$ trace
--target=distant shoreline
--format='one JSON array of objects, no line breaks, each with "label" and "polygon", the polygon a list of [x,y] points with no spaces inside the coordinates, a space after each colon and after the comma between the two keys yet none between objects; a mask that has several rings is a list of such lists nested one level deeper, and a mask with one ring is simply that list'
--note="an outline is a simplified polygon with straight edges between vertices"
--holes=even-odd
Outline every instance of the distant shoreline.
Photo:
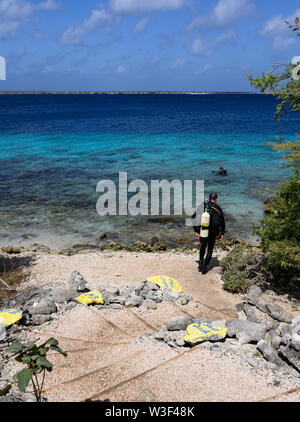
[{"label": "distant shoreline", "polygon": [[13,91],[10,90],[6,91],[0,91],[0,95],[32,94],[40,95],[47,94],[57,95],[64,94],[62,95],[71,94],[83,94],[106,95],[118,95],[122,94],[129,95],[135,94],[134,95],[140,94],[145,95],[192,95],[269,95],[255,92],[226,92],[210,91],[206,92],[202,91],[144,91]]}]

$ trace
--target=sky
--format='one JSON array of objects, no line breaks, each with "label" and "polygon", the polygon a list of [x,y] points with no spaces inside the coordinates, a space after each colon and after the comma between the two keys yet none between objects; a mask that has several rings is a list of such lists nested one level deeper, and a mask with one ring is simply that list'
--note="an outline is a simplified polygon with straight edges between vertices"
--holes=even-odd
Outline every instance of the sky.
[{"label": "sky", "polygon": [[0,0],[0,55],[6,59],[6,81],[0,81],[0,90],[158,90],[189,91],[252,91],[246,76],[252,73],[256,75],[269,70],[274,62],[288,62],[295,56],[299,56],[299,40],[283,21],[287,20],[293,22],[300,13],[300,0],[180,0],[84,0]]}]

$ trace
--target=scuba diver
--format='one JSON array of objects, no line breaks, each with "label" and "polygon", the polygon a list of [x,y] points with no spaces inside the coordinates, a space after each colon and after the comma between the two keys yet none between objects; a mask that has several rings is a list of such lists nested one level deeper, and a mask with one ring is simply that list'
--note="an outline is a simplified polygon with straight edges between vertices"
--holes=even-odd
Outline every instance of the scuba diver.
[{"label": "scuba diver", "polygon": [[[219,175],[223,176],[227,176],[227,170],[223,170],[225,169],[222,167],[220,167],[218,174]],[[212,171],[212,173],[216,173],[216,171]]]},{"label": "scuba diver", "polygon": [[[203,275],[207,273],[208,266],[211,260],[217,236],[222,242],[225,232],[225,219],[224,214],[220,206],[216,204],[218,197],[217,193],[211,193],[209,196],[209,200],[204,202],[204,210],[200,220],[200,213],[203,208],[199,207],[192,217],[197,225],[193,226],[195,232],[200,244],[200,254],[198,271],[203,273]],[[206,247],[207,249],[207,253],[205,258]]]},{"label": "scuba diver", "polygon": [[223,175],[221,176],[227,175],[227,170],[223,170],[225,169],[222,167],[220,167],[219,171],[219,175]]}]

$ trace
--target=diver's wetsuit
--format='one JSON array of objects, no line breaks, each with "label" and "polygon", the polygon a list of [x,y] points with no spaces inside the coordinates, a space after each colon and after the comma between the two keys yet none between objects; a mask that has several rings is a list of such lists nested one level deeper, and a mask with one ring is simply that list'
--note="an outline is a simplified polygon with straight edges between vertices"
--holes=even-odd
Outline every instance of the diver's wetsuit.
[{"label": "diver's wetsuit", "polygon": [[[224,214],[220,206],[215,203],[209,201],[204,204],[204,212],[207,211],[210,213],[209,237],[206,239],[201,238],[200,241],[201,241],[200,254],[199,267],[203,265],[208,266],[211,260],[216,239],[219,235],[224,235],[225,231],[225,221]],[[197,221],[197,225],[193,226],[195,233],[200,234],[201,224],[201,217],[198,211],[202,208],[200,206],[193,217]],[[207,246],[207,252],[205,260],[204,259],[206,248]]]}]

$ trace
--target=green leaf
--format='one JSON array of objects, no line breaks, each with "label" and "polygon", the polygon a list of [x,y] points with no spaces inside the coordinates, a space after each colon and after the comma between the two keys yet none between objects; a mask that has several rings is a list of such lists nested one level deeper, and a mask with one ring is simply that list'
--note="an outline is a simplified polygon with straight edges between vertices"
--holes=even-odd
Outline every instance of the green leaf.
[{"label": "green leaf", "polygon": [[52,363],[48,361],[45,357],[40,357],[36,360],[36,364],[42,368],[46,368],[48,370],[52,370]]},{"label": "green leaf", "polygon": [[5,350],[9,353],[14,354],[21,352],[23,348],[22,344],[18,341],[14,342]]},{"label": "green leaf", "polygon": [[32,358],[28,356],[24,356],[23,358],[22,356],[22,362],[25,364],[30,364],[32,359],[30,359]]},{"label": "green leaf", "polygon": [[42,347],[41,346],[38,350],[39,356],[46,356],[48,350]]},{"label": "green leaf", "polygon": [[46,342],[45,344],[49,344],[51,346],[56,346],[58,345],[58,341],[54,338],[49,338]]},{"label": "green leaf", "polygon": [[37,348],[36,344],[34,343],[36,342],[29,342],[25,344],[24,352],[27,352]]},{"label": "green leaf", "polygon": [[59,348],[61,347],[55,346],[51,346],[50,349],[55,351],[61,354],[66,357],[67,357],[67,353],[63,351],[61,351],[63,350]]},{"label": "green leaf", "polygon": [[11,388],[12,386],[12,384],[8,384],[10,385],[7,385],[4,389],[0,391],[0,397],[4,396]]},{"label": "green leaf", "polygon": [[21,392],[25,392],[25,390],[28,386],[31,379],[33,375],[33,370],[31,369],[23,369],[15,375],[16,378],[18,382],[18,387]]}]

